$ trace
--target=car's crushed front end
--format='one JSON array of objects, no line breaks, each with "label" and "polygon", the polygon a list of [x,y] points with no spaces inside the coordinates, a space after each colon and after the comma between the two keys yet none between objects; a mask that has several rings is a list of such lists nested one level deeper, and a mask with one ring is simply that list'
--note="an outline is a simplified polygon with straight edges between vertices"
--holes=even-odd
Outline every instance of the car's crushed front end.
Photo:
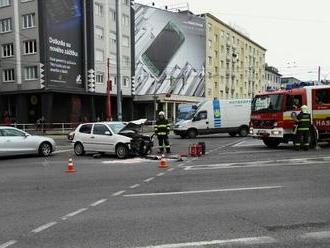
[{"label": "car's crushed front end", "polygon": [[129,143],[130,154],[134,156],[145,156],[151,153],[154,144],[153,141],[153,134],[152,136],[146,135],[141,132],[141,128],[143,124],[144,124],[146,120],[139,120],[141,121],[129,122],[118,134],[131,138],[130,145]]}]

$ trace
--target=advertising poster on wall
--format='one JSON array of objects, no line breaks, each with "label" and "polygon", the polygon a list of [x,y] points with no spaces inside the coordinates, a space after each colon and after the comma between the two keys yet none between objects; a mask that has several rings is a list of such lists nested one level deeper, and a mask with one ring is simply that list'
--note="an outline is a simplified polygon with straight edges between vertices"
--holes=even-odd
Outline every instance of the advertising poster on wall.
[{"label": "advertising poster on wall", "polygon": [[196,96],[201,97],[205,95],[205,52],[206,46],[205,23],[204,19],[194,15],[188,11],[178,12],[173,12],[139,4],[135,4],[135,65],[136,95],[170,94],[186,96]]},{"label": "advertising poster on wall", "polygon": [[83,0],[43,0],[39,2],[39,7],[43,11],[39,11],[41,23],[40,21],[41,30],[40,39],[42,63],[44,63],[46,84],[48,88],[81,89],[85,86],[82,85],[83,65],[82,67],[83,53]]}]

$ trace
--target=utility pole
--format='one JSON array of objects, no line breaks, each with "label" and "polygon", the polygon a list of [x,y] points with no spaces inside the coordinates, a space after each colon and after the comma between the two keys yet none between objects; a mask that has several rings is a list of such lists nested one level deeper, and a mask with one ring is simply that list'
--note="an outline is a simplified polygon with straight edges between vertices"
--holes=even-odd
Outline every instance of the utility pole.
[{"label": "utility pole", "polygon": [[321,81],[321,68],[319,65],[318,70],[318,85],[320,85]]},{"label": "utility pole", "polygon": [[121,10],[121,0],[116,0],[116,37],[117,43],[116,43],[117,63],[117,113],[118,121],[122,121],[122,96],[121,77],[121,17],[122,19]]},{"label": "utility pole", "polygon": [[111,96],[112,86],[112,82],[110,78],[110,58],[108,58],[107,61],[107,70],[108,74],[107,87],[107,91],[106,104],[105,109],[106,107],[106,120],[108,121],[112,121],[112,117],[111,102]]}]

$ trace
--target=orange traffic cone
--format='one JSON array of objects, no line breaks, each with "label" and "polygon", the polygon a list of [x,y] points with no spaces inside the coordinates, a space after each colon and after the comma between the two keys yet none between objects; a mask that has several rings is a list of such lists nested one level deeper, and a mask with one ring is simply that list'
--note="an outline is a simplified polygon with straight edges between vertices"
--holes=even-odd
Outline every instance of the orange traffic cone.
[{"label": "orange traffic cone", "polygon": [[67,165],[67,169],[66,172],[69,173],[73,173],[77,171],[75,170],[73,162],[71,158],[70,158]]},{"label": "orange traffic cone", "polygon": [[164,169],[168,168],[168,165],[164,155],[163,154],[160,161],[160,165],[159,168],[163,168]]}]

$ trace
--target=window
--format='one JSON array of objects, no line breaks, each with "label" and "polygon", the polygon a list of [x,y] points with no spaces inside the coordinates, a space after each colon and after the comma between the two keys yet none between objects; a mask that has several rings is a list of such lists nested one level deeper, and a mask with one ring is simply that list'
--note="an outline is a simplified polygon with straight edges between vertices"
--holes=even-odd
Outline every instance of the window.
[{"label": "window", "polygon": [[110,133],[109,129],[104,125],[102,124],[96,124],[94,125],[93,134],[98,135],[107,135],[106,132]]},{"label": "window", "polygon": [[130,64],[130,60],[129,56],[123,56],[123,63],[125,67],[128,67]]},{"label": "window", "polygon": [[218,43],[219,39],[219,37],[216,33],[215,35],[215,42]]},{"label": "window", "polygon": [[36,66],[28,66],[30,67],[25,67],[24,70],[25,80],[34,80],[38,79],[38,67]]},{"label": "window", "polygon": [[217,50],[215,50],[215,57],[218,58],[218,54],[219,55]]},{"label": "window", "polygon": [[207,111],[202,111],[198,113],[196,117],[196,120],[203,120],[207,119]]},{"label": "window", "polygon": [[129,85],[129,77],[124,76],[123,79],[123,86],[126,87]]},{"label": "window", "polygon": [[10,6],[10,0],[0,0],[0,8],[3,7]]},{"label": "window", "polygon": [[36,40],[31,40],[29,41],[24,41],[24,54],[35,54],[37,51],[37,44]]},{"label": "window", "polygon": [[0,33],[11,32],[12,30],[12,22],[11,18],[7,18],[5,19],[1,19],[0,22]]},{"label": "window", "polygon": [[110,16],[114,22],[116,19],[116,11],[114,9],[110,9]]},{"label": "window", "polygon": [[101,27],[96,27],[95,32],[97,40],[98,39],[103,40],[104,38],[104,29]]},{"label": "window", "polygon": [[218,67],[216,65],[215,69],[214,67],[216,75],[218,75],[219,71]]},{"label": "window", "polygon": [[212,46],[212,40],[208,40],[208,45],[210,49]]},{"label": "window", "polygon": [[97,3],[96,1],[95,6],[95,15],[99,16],[103,16],[103,5],[101,3]]},{"label": "window", "polygon": [[4,69],[3,72],[3,82],[11,82],[15,81],[15,74],[14,69]]},{"label": "window", "polygon": [[117,58],[116,54],[112,53],[110,55],[110,63],[114,65],[118,64],[117,63]]},{"label": "window", "polygon": [[84,124],[86,125],[82,125],[79,130],[80,133],[89,134],[91,134],[92,126],[92,124]]},{"label": "window", "polygon": [[33,13],[29,14],[23,15],[23,27],[24,29],[31,28],[35,27],[35,15],[36,14]]},{"label": "window", "polygon": [[129,47],[129,37],[127,36],[123,36],[122,45],[125,47]]},{"label": "window", "polygon": [[124,26],[129,26],[130,24],[130,20],[128,15],[123,15],[122,18],[122,22]]},{"label": "window", "polygon": [[210,56],[209,55],[208,60],[209,65],[212,65],[212,57]]},{"label": "window", "polygon": [[112,83],[112,85],[116,85],[117,83],[117,76],[115,75],[110,75],[110,79]]},{"label": "window", "polygon": [[14,54],[14,48],[13,43],[8,43],[10,44],[6,44],[2,45],[2,57],[4,58],[8,57],[12,57]]},{"label": "window", "polygon": [[326,104],[330,104],[330,89],[328,88],[324,89],[320,89],[316,90],[316,103],[320,105]]},{"label": "window", "polygon": [[208,29],[210,33],[212,30],[212,24],[210,23],[208,23]]},{"label": "window", "polygon": [[96,75],[96,83],[104,83],[104,73],[100,72],[97,72]]},{"label": "window", "polygon": [[24,135],[26,134],[21,131],[15,129],[11,129],[7,128],[9,129],[2,129],[1,132],[2,130],[2,134],[3,136],[12,137],[21,137],[26,136]]},{"label": "window", "polygon": [[112,32],[110,32],[110,47],[115,46],[116,46],[116,42],[117,44],[116,40],[117,38],[116,37],[116,33]]},{"label": "window", "polygon": [[95,55],[96,62],[97,61],[104,61],[104,51],[99,49],[97,49]]},{"label": "window", "polygon": [[130,0],[122,0],[122,1],[124,5],[129,6],[130,2]]}]

